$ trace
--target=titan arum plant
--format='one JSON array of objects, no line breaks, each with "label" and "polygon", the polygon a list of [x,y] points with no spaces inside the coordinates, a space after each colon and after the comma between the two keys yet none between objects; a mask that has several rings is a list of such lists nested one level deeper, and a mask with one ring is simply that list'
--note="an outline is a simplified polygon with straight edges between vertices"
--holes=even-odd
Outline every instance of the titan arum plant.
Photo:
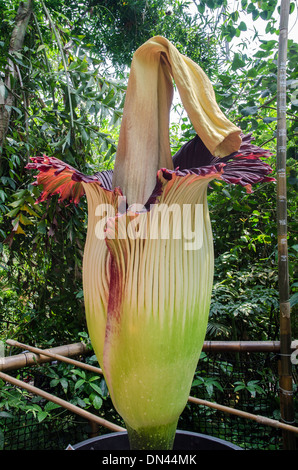
[{"label": "titan arum plant", "polygon": [[[59,193],[61,201],[68,200],[77,204],[82,196],[86,194],[88,205],[88,227],[83,262],[83,289],[88,330],[95,353],[102,368],[114,406],[126,424],[131,449],[172,449],[178,420],[187,402],[192,381],[205,336],[212,290],[214,257],[212,233],[207,203],[207,187],[214,178],[233,184],[240,184],[250,192],[252,184],[274,179],[266,176],[273,170],[259,158],[269,156],[269,152],[251,144],[251,135],[243,136],[240,130],[224,116],[216,102],[213,88],[208,78],[198,65],[183,55],[165,38],[158,36],[150,39],[135,52],[132,61],[114,169],[88,176],[54,157],[34,157],[27,168],[38,170],[36,184],[44,186],[37,203]],[[187,143],[172,158],[169,140],[169,117],[173,94],[173,79],[177,87],[184,107],[197,134],[195,138]]]}]

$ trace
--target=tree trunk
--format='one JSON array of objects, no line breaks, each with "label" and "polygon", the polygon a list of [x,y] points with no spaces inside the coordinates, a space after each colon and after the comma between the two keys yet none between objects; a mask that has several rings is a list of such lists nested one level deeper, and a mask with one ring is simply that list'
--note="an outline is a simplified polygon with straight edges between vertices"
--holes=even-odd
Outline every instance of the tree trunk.
[{"label": "tree trunk", "polygon": [[[0,81],[0,156],[2,155],[3,147],[9,126],[11,111],[15,99],[13,91],[14,85],[17,79],[17,71],[15,66],[13,60],[9,57],[6,69],[6,73],[4,79]],[[27,28],[32,11],[33,4],[33,0],[29,0],[25,2],[20,2],[15,21],[15,25],[11,36],[9,48],[9,56],[22,49]]]}]

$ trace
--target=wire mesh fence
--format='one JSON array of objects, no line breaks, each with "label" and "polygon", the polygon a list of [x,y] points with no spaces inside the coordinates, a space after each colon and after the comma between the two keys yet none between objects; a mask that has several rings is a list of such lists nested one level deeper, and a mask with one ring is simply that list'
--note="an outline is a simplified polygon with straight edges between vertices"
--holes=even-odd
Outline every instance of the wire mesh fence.
[{"label": "wire mesh fence", "polygon": [[[278,354],[270,353],[219,352],[215,353],[202,353],[194,379],[190,395],[255,414],[279,420],[278,363]],[[42,398],[21,391],[5,383],[0,393],[0,427],[2,431],[2,450],[60,450],[81,441],[110,431],[61,408],[52,407]],[[178,428],[221,438],[248,450],[282,450],[282,432],[278,429],[207,407],[188,402],[179,420]],[[58,376],[62,367],[71,367],[54,362],[47,366],[34,366],[17,371],[14,374],[56,395],[60,394],[65,397],[65,389],[53,386],[53,375],[48,376],[49,371],[56,371]],[[125,425],[114,409],[107,393],[99,409],[91,411],[121,426]],[[78,402],[85,407],[87,400]],[[66,376],[65,372],[60,381]]]},{"label": "wire mesh fence", "polygon": [[[279,420],[280,416],[278,384],[278,355],[270,353],[226,353],[203,353],[197,369],[191,392],[194,396],[257,415]],[[267,426],[261,425],[251,420],[229,414],[213,409],[192,404],[188,404],[180,423],[188,421],[193,430],[224,439],[245,449],[272,450],[278,450],[282,448],[282,435],[280,430]],[[188,417],[187,408],[190,408]]]}]

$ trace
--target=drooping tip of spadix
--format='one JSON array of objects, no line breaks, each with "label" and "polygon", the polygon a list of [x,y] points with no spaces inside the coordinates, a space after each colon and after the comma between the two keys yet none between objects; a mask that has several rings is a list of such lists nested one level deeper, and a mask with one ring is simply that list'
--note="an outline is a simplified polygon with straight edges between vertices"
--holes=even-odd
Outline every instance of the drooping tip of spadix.
[{"label": "drooping tip of spadix", "polygon": [[200,66],[179,52],[173,44],[164,37],[157,36],[150,39],[137,49],[133,57],[126,95],[113,176],[113,187],[120,186],[123,192],[127,197],[129,205],[135,203],[145,204],[154,189],[157,171],[161,168],[165,167],[170,170],[174,170],[170,150],[169,127],[169,117],[173,94],[173,79],[177,87],[183,105],[195,130],[211,153],[221,157],[238,150],[241,144],[240,129],[227,119],[218,106],[211,82]]},{"label": "drooping tip of spadix", "polygon": [[241,132],[240,130],[235,131],[237,132],[233,132],[225,137],[222,141],[222,142],[218,144],[214,151],[214,156],[221,158],[225,157],[233,152],[238,151],[242,143]]}]

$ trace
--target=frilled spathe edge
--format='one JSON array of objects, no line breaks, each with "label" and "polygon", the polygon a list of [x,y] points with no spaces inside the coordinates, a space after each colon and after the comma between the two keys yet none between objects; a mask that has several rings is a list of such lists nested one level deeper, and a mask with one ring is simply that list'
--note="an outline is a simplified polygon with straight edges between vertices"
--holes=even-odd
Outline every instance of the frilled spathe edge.
[{"label": "frilled spathe edge", "polygon": [[85,193],[82,183],[97,183],[105,189],[111,191],[112,189],[112,182],[113,170],[106,170],[102,172],[98,172],[93,175],[86,175],[70,165],[54,157],[48,157],[44,154],[43,156],[31,157],[32,163],[27,164],[26,169],[34,170],[38,170],[39,173],[35,176],[36,180],[32,185],[43,185],[43,190],[35,203],[39,203],[49,199],[55,195],[59,195],[59,202],[67,200],[75,204],[78,204],[81,198]]},{"label": "frilled spathe edge", "polygon": [[[112,189],[112,182],[113,170],[108,170],[88,176],[75,169],[70,165],[54,157],[42,156],[44,157],[31,157],[32,162],[25,167],[31,170],[37,170],[39,173],[35,176],[36,180],[32,185],[42,185],[43,189],[36,201],[36,204],[47,200],[55,195],[59,195],[59,202],[67,201],[78,204],[85,191],[82,183],[95,183],[102,187],[103,190],[113,192],[118,196],[123,196],[121,188]],[[217,163],[219,164],[185,170],[169,170],[165,168],[160,169],[157,173],[156,180],[156,185],[150,197],[144,207],[145,209],[149,209],[151,205],[157,201],[163,190],[164,182],[172,180],[175,177],[184,177],[188,175],[195,175],[202,178],[209,177],[218,177],[223,174],[225,163]]]},{"label": "frilled spathe edge", "polygon": [[173,160],[176,171],[184,172],[185,171],[196,171],[198,164],[202,165],[213,165],[216,167],[221,163],[225,164],[222,172],[221,179],[229,184],[238,184],[246,188],[247,192],[252,192],[252,185],[262,182],[270,182],[275,181],[275,178],[267,176],[272,172],[272,168],[266,163],[261,160],[261,158],[267,158],[273,154],[262,148],[251,143],[252,139],[252,134],[242,135],[242,142],[239,151],[222,158],[218,158],[211,154],[200,138],[197,136],[182,146],[180,150],[174,155]]},{"label": "frilled spathe edge", "polygon": [[[211,177],[216,174],[220,179],[229,184],[238,184],[246,188],[247,192],[252,192],[252,185],[262,182],[273,182],[275,178],[268,176],[272,172],[272,168],[260,159],[269,157],[271,153],[251,143],[252,138],[250,134],[242,136],[242,142],[239,151],[225,157],[219,158],[212,155],[198,136],[188,142],[174,155],[173,159],[175,170],[163,168],[157,172],[156,185],[150,197],[144,207],[148,210],[151,204],[155,204],[163,189],[161,178],[170,181],[174,176],[184,177],[190,173],[202,177]],[[83,183],[98,183],[105,191],[113,191],[118,195],[123,195],[121,188],[112,189],[113,170],[106,170],[89,176],[84,174],[70,165],[54,157],[45,156],[31,157],[32,163],[27,164],[26,169],[39,170],[34,185],[42,185],[43,189],[36,202],[38,203],[47,200],[58,193],[60,202],[67,200],[77,204],[85,193]]]}]

